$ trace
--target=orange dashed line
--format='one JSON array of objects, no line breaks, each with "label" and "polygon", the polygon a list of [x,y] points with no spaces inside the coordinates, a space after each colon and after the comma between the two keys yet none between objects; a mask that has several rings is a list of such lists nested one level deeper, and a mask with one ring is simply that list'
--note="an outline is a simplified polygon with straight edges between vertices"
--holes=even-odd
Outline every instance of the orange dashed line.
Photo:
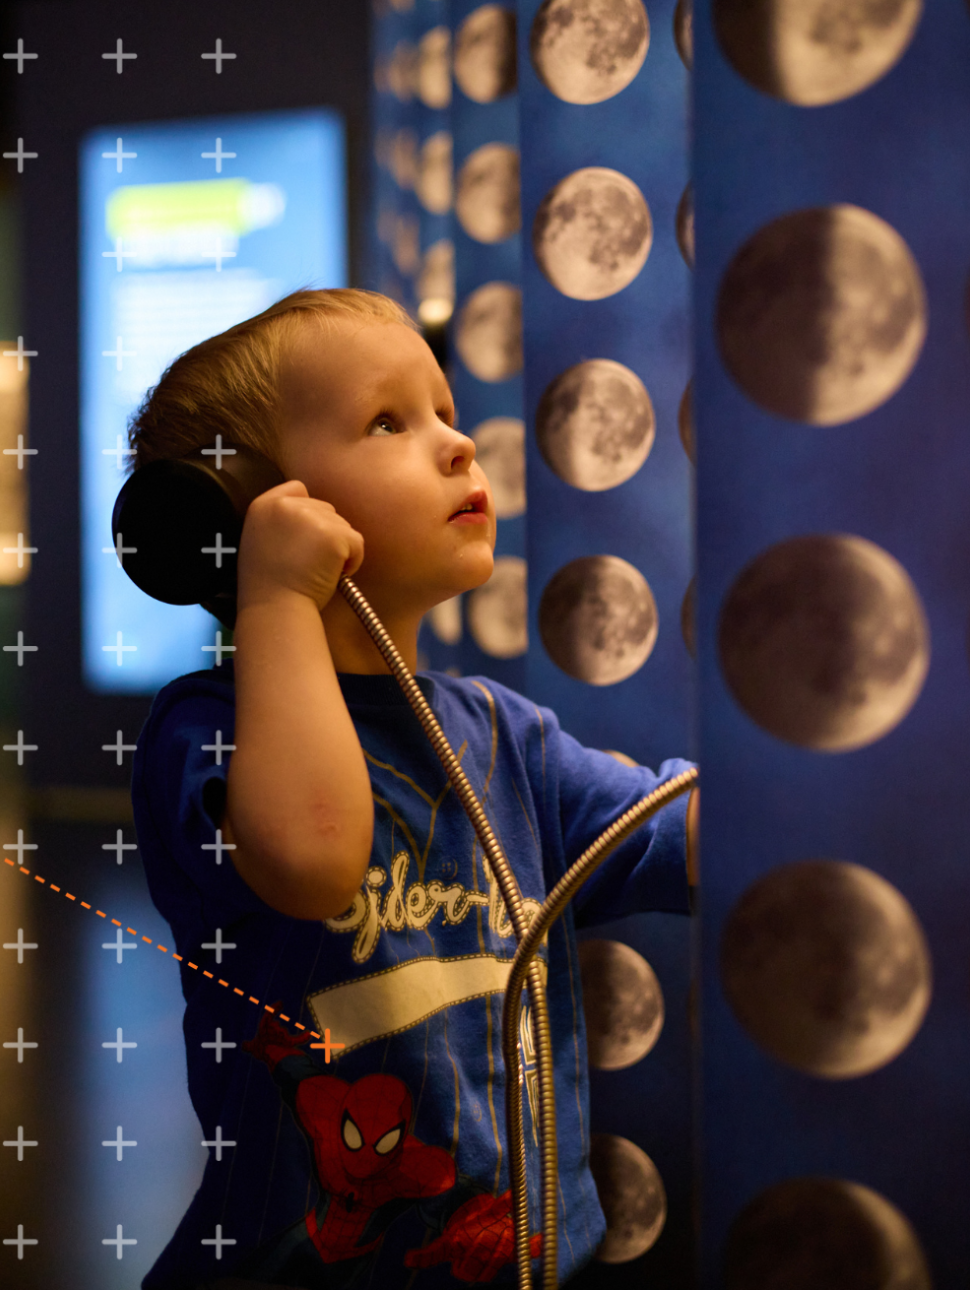
[{"label": "orange dashed line", "polygon": [[81,903],[82,907],[83,907],[90,910],[92,907],[89,903],[82,901]]},{"label": "orange dashed line", "polygon": [[243,997],[245,992],[237,987],[233,987],[235,993]]},{"label": "orange dashed line", "polygon": [[301,1023],[296,1022],[298,1023],[293,1023],[296,1027],[297,1029],[304,1030],[306,1029],[306,1026]]},{"label": "orange dashed line", "polygon": [[111,919],[111,923],[116,926],[121,927],[122,925],[119,920],[115,919]]},{"label": "orange dashed line", "polygon": [[52,883],[50,885],[50,889],[56,892],[60,892],[62,888]]},{"label": "orange dashed line", "polygon": [[28,875],[31,871],[25,867],[21,867],[20,871],[24,876]]},{"label": "orange dashed line", "polygon": [[[252,996],[249,996],[249,1000],[258,1006],[259,1004],[259,1000]],[[264,1006],[268,1012],[273,1013],[275,1009],[267,1005]]]},{"label": "orange dashed line", "polygon": [[136,929],[133,929],[129,927],[126,929],[128,933],[133,935],[137,935]]},{"label": "orange dashed line", "polygon": [[97,915],[103,917],[101,918],[105,918],[107,917],[105,913],[104,912],[99,910],[95,910],[95,911]]},{"label": "orange dashed line", "polygon": [[194,970],[198,970],[197,965],[196,965],[190,961],[187,961],[187,963],[188,967],[193,969]]},{"label": "orange dashed line", "polygon": [[73,901],[76,900],[76,897],[70,893],[65,892],[64,895],[65,893],[66,898]]},{"label": "orange dashed line", "polygon": [[144,935],[142,935],[142,939],[143,941],[149,943],[147,944],[152,944],[152,943],[151,939]]},{"label": "orange dashed line", "polygon": [[317,1033],[319,1032],[313,1031],[312,1030],[308,1033],[312,1036],[310,1037],[318,1038],[318,1040],[321,1036]]},{"label": "orange dashed line", "polygon": [[179,962],[183,961],[183,956],[179,955],[178,953],[173,951],[173,958]]},{"label": "orange dashed line", "polygon": [[168,952],[166,947],[159,944],[156,948],[162,952]]},{"label": "orange dashed line", "polygon": [[284,1014],[280,1013],[279,1015],[281,1020],[288,1022],[290,1021],[290,1018]]},{"label": "orange dashed line", "polygon": [[206,970],[203,970],[203,975],[210,979],[214,979],[214,975],[210,972]]},{"label": "orange dashed line", "polygon": [[14,862],[7,857],[4,857],[5,863],[7,863],[9,866],[14,867]]},{"label": "orange dashed line", "polygon": [[[38,875],[34,875],[36,881],[43,883],[46,881],[44,878]],[[89,908],[91,906],[86,906]]]},{"label": "orange dashed line", "polygon": [[228,988],[229,984],[226,980],[219,979],[218,982],[221,986]]}]

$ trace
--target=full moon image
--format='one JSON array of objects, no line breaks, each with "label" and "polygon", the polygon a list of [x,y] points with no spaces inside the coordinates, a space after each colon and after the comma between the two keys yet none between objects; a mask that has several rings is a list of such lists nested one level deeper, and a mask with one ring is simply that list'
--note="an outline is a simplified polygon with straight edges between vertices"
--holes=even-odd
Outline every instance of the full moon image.
[{"label": "full moon image", "polygon": [[496,516],[500,519],[514,518],[526,512],[525,464],[525,423],[517,418],[495,417],[481,422],[470,434],[476,445],[476,459],[486,475],[492,490]]},{"label": "full moon image", "polygon": [[675,43],[681,58],[688,71],[692,70],[693,54],[693,21],[692,0],[677,0],[674,17],[674,33]]},{"label": "full moon image", "polygon": [[714,27],[723,52],[736,71],[759,90],[796,105],[813,106],[837,102],[860,92],[884,76],[900,59],[912,39],[923,9],[921,0],[789,0],[713,0]]},{"label": "full moon image", "polygon": [[444,238],[431,244],[424,253],[417,285],[418,295],[421,301],[433,299],[453,304],[455,292],[454,246],[450,239]]},{"label": "full moon image", "polygon": [[528,647],[527,612],[527,563],[519,557],[501,556],[496,558],[492,575],[484,585],[471,592],[468,598],[467,618],[470,632],[475,642],[483,652],[497,658],[513,658],[525,653]]},{"label": "full moon image", "polygon": [[580,942],[578,947],[587,1035],[589,1064],[597,1069],[614,1070],[626,1068],[641,1060],[655,1045],[664,1024],[664,1002],[660,985],[653,970],[643,957],[630,947],[615,940],[597,939]]},{"label": "full moon image", "polygon": [[560,99],[573,104],[594,104],[613,97],[633,80],[646,58],[650,33],[648,17],[641,0],[544,0],[535,17],[530,36],[530,53],[533,66],[542,83]]},{"label": "full moon image", "polygon": [[740,248],[727,269],[719,290],[716,327],[722,356],[735,380],[752,400],[771,413],[816,425],[842,424],[870,412],[891,397],[908,377],[921,351],[927,328],[925,292],[918,266],[903,239],[889,224],[867,210],[849,204],[801,210],[778,218],[762,228]]},{"label": "full moon image", "polygon": [[516,87],[516,20],[514,10],[498,4],[485,4],[472,11],[461,24],[456,33],[454,55],[454,78],[466,97],[478,103],[489,103],[512,92]]},{"label": "full moon image", "polygon": [[451,99],[450,30],[447,26],[439,25],[426,32],[419,42],[418,54],[417,86],[419,99],[427,107],[433,109],[443,109],[449,106]]},{"label": "full moon image", "polygon": [[542,395],[536,414],[536,439],[546,464],[565,482],[584,491],[602,491],[616,486],[635,475],[648,456],[655,438],[655,414],[650,398],[642,382],[629,368],[612,360],[592,359],[569,368],[553,380]]},{"label": "full moon image", "polygon": [[416,192],[424,208],[434,214],[445,214],[451,209],[453,196],[452,167],[452,137],[449,131],[438,131],[431,135],[422,146],[420,154]]},{"label": "full moon image", "polygon": [[484,284],[471,293],[459,311],[455,331],[455,343],[460,357],[473,375],[486,382],[500,382],[508,379],[523,368],[522,342],[521,291],[510,283],[496,281]]},{"label": "full moon image", "polygon": [[601,167],[587,167],[569,174],[551,189],[538,208],[533,225],[533,248],[540,268],[553,286],[571,299],[597,300],[615,294],[636,278],[646,261],[652,242],[652,221],[648,205],[637,185],[618,171]]},{"label": "full moon image", "polygon": [[685,388],[678,410],[678,422],[679,436],[685,452],[692,464],[696,464],[696,444],[693,414],[693,403],[692,380],[690,380]]},{"label": "full moon image", "polygon": [[519,155],[517,148],[501,143],[488,143],[474,150],[462,164],[457,180],[456,215],[464,231],[476,241],[488,244],[503,241],[518,231],[521,225]]},{"label": "full moon image", "polygon": [[889,1063],[908,1045],[922,1024],[931,996],[931,962],[925,938],[914,911],[898,890],[870,869],[842,861],[810,860],[779,866],[751,885],[732,909],[723,932],[720,957],[722,987],[736,1017],[754,1040],[780,1061],[815,1077],[836,1080],[865,1075]]},{"label": "full moon image", "polygon": [[589,1164],[608,1229],[594,1256],[598,1261],[610,1264],[627,1262],[640,1256],[656,1242],[665,1224],[667,1213],[667,1200],[660,1174],[650,1157],[631,1141],[615,1135],[592,1133]]},{"label": "full moon image", "polygon": [[634,674],[648,658],[657,638],[658,620],[654,597],[646,580],[636,568],[618,557],[606,555],[577,558],[556,571],[544,589],[539,608],[539,629],[543,644],[552,661],[571,677],[598,686],[614,684]]},{"label": "full moon image", "polygon": [[405,127],[395,133],[390,145],[390,169],[398,186],[404,189],[413,189],[418,179],[418,140],[414,131]]},{"label": "full moon image", "polygon": [[403,40],[397,43],[386,66],[386,79],[392,93],[402,103],[411,102],[417,73],[417,50],[410,42]]},{"label": "full moon image", "polygon": [[696,579],[692,578],[687,588],[682,602],[680,618],[682,635],[687,650],[691,658],[696,658],[697,652],[696,629]]},{"label": "full moon image", "polygon": [[766,1189],[745,1207],[733,1224],[724,1249],[724,1290],[862,1290],[931,1290],[932,1282],[925,1256],[912,1226],[898,1209],[877,1192],[859,1184],[832,1178],[808,1177],[785,1180]]},{"label": "full moon image", "polygon": [[688,182],[678,204],[676,216],[676,234],[679,247],[688,267],[693,268],[695,263],[695,247],[694,214],[692,188]]},{"label": "full moon image", "polygon": [[865,746],[884,736],[904,718],[920,694],[929,666],[929,631],[918,593],[902,566],[881,547],[853,535],[802,536],[772,546],[744,569],[728,593],[719,618],[719,648],[722,671],[732,694],[747,715],[765,730],[783,740],[820,751],[843,752]]},{"label": "full moon image", "polygon": [[460,641],[463,633],[462,624],[461,595],[435,605],[426,615],[432,631],[441,642],[448,645],[455,645]]}]

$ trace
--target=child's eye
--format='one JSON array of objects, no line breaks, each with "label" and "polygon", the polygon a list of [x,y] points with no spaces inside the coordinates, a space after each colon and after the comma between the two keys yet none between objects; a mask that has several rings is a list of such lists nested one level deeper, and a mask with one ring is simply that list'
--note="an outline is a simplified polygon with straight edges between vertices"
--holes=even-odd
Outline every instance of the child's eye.
[{"label": "child's eye", "polygon": [[394,424],[389,417],[381,415],[372,423],[368,433],[371,435],[392,435],[397,432]]}]

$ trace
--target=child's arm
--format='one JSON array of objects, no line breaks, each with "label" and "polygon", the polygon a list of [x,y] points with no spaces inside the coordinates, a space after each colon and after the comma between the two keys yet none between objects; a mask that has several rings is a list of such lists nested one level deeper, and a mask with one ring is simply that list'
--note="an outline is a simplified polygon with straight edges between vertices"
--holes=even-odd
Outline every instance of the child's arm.
[{"label": "child's arm", "polygon": [[319,611],[333,595],[341,571],[354,572],[363,558],[363,538],[326,503],[310,497],[300,481],[288,481],[257,497],[248,510],[240,546],[234,666],[236,695],[235,751],[229,764],[223,837],[237,848],[229,853],[240,876],[265,902],[282,913],[298,918],[323,919],[345,911],[363,880],[373,841],[373,800],[364,755],[340,689]]}]

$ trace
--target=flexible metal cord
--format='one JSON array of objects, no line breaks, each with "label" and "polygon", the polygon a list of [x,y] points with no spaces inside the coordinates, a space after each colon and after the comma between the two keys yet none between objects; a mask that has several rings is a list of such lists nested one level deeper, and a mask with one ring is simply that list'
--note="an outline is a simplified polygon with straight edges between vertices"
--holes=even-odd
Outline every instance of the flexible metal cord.
[{"label": "flexible metal cord", "polygon": [[541,1269],[543,1290],[558,1290],[558,1151],[551,1035],[546,997],[536,953],[553,922],[562,914],[575,892],[616,847],[647,819],[697,782],[698,770],[692,769],[663,784],[617,819],[561,877],[531,921],[527,920],[518,886],[507,858],[493,832],[482,807],[421,690],[380,620],[351,579],[342,573],[337,586],[372,639],[404,693],[434,749],[472,825],[497,881],[518,943],[503,1004],[503,1050],[506,1067],[506,1121],[512,1193],[512,1210],[520,1290],[532,1290],[525,1142],[522,1123],[521,1076],[518,1059],[518,1030],[522,991],[527,979],[538,1055],[542,1233]]}]

